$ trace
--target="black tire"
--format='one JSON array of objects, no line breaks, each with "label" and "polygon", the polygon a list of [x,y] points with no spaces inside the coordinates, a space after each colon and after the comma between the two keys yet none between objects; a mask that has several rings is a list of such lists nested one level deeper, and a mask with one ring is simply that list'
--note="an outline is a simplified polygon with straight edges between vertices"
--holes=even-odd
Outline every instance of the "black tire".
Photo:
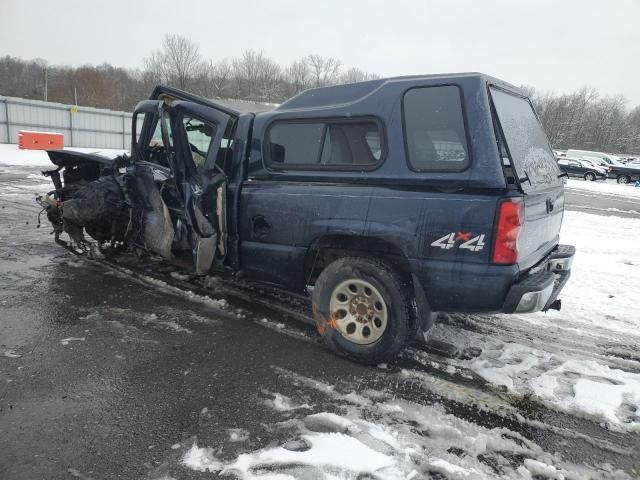
[{"label": "black tire", "polygon": [[617,183],[622,184],[627,184],[631,182],[631,178],[627,175],[621,175],[617,177]]},{"label": "black tire", "polygon": [[596,180],[596,176],[594,173],[590,172],[586,172],[584,175],[584,179],[587,181],[594,181]]},{"label": "black tire", "polygon": [[[417,315],[413,287],[410,280],[406,279],[387,263],[379,260],[363,257],[346,257],[334,261],[322,271],[315,284],[312,297],[313,312],[318,330],[326,343],[333,351],[342,356],[364,364],[374,365],[389,361],[414,340],[416,333],[416,320]],[[363,345],[348,340],[338,329],[330,311],[330,302],[335,289],[344,282],[353,279],[362,280],[372,285],[381,295],[387,307],[387,323],[381,337],[374,343]]]}]

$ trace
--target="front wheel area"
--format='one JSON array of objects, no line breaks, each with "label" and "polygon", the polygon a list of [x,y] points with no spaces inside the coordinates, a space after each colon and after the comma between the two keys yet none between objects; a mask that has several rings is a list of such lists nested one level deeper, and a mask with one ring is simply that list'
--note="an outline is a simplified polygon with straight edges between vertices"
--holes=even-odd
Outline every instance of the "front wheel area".
[{"label": "front wheel area", "polygon": [[584,179],[587,181],[594,181],[596,180],[596,176],[595,174],[591,172],[588,172],[584,174]]},{"label": "front wheel area", "polygon": [[335,261],[325,268],[317,279],[312,296],[314,317],[319,332],[329,347],[338,354],[365,364],[376,364],[388,361],[396,355],[412,341],[416,332],[416,308],[411,281],[406,280],[389,264],[375,259],[356,257],[347,257]]}]

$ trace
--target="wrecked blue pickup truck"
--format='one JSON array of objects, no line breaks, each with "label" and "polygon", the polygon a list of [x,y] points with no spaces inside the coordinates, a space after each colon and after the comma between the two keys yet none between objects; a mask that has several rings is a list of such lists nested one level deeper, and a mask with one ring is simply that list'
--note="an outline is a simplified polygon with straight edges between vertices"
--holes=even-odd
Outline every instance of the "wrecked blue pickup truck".
[{"label": "wrecked blue pickup truck", "polygon": [[139,103],[133,115],[131,154],[112,159],[65,151],[48,153],[57,168],[44,173],[53,180],[55,190],[37,199],[46,210],[58,242],[78,252],[150,255],[189,265],[195,275],[207,275],[221,269],[230,270],[252,282],[260,282],[309,296],[317,329],[333,351],[369,365],[388,360],[432,327],[436,312],[488,312],[523,313],[560,308],[558,295],[569,276],[575,248],[558,243],[564,208],[564,181],[539,121],[528,99],[515,87],[485,75],[472,73],[391,78],[305,91],[272,110],[259,113],[242,112],[170,87],[156,87],[150,99]]}]

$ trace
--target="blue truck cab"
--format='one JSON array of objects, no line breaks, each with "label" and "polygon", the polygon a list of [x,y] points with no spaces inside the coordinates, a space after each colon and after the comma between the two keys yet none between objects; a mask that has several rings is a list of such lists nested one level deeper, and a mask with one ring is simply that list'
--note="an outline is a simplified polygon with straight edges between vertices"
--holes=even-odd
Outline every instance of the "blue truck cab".
[{"label": "blue truck cab", "polygon": [[[186,256],[197,274],[207,274],[220,267],[252,280],[309,296],[317,329],[329,346],[341,355],[369,364],[387,361],[432,327],[436,312],[526,313],[560,307],[559,293],[569,277],[575,248],[558,243],[564,208],[564,180],[531,102],[514,86],[480,73],[398,77],[308,90],[267,112],[245,112],[168,87],[156,87],[150,99],[140,103],[134,113],[132,154],[73,185],[60,179],[60,170],[69,171],[93,159],[49,154],[58,168],[51,173],[57,191],[43,202],[59,234],[66,231],[77,245],[86,240],[76,234],[78,225],[99,243],[129,248],[135,244],[172,261]],[[105,177],[114,178],[129,209],[140,213],[145,228],[133,236],[124,226],[96,227],[96,216],[86,220],[86,201],[91,199],[91,186]],[[115,213],[97,215],[117,223]]]}]

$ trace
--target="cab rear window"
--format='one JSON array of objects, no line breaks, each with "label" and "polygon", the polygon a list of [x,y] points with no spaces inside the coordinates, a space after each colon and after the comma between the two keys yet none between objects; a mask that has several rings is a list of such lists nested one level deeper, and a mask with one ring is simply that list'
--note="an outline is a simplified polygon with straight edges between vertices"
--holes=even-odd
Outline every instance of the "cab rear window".
[{"label": "cab rear window", "polygon": [[561,183],[559,176],[560,172],[545,133],[528,99],[491,87],[491,95],[499,123],[508,151],[509,156],[523,187],[526,188]]}]

